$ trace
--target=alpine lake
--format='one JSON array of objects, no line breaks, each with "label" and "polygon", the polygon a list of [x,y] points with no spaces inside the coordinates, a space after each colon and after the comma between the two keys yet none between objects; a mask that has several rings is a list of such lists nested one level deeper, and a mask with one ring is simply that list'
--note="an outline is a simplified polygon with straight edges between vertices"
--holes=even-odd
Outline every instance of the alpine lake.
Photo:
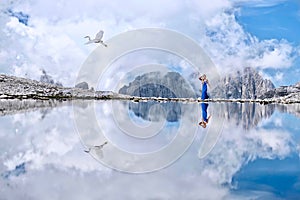
[{"label": "alpine lake", "polygon": [[0,102],[12,106],[11,110],[2,112],[0,120],[0,199],[52,199],[186,199],[300,199],[300,104],[270,104],[264,105],[253,103],[207,103],[205,110],[210,118],[205,128],[199,125],[203,117],[203,108],[201,103],[167,102],[158,102],[150,101],[140,102],[113,100],[62,101],[42,102],[40,107],[32,107],[18,100],[4,100]]}]

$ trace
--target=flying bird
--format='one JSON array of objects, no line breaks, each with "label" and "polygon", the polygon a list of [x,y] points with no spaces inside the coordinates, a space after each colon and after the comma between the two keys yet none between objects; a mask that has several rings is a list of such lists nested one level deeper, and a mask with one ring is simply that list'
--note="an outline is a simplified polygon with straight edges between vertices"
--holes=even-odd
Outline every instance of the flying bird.
[{"label": "flying bird", "polygon": [[91,39],[90,36],[86,36],[83,38],[88,38],[89,41],[84,44],[96,43],[100,43],[106,47],[107,47],[107,44],[104,43],[102,39],[103,37],[104,31],[102,30],[100,30],[96,35],[94,39]]}]

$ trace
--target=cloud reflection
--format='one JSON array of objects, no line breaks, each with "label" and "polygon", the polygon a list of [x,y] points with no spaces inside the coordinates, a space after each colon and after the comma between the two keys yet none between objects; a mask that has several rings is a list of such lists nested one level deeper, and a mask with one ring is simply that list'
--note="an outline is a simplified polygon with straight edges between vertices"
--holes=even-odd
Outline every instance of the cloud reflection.
[{"label": "cloud reflection", "polygon": [[[246,166],[258,159],[279,160],[284,159],[299,151],[294,139],[296,134],[287,130],[280,130],[266,126],[264,117],[255,127],[245,130],[242,125],[233,118],[226,123],[221,136],[212,151],[203,159],[197,159],[197,153],[205,133],[205,129],[198,129],[197,138],[187,152],[176,162],[171,166],[154,173],[135,175],[117,172],[104,167],[83,151],[84,148],[73,128],[71,107],[59,107],[51,110],[45,117],[41,118],[43,112],[37,111],[1,117],[0,124],[1,153],[0,158],[0,187],[1,197],[5,199],[87,199],[118,199],[122,198],[127,199],[137,198],[142,199],[230,199],[234,198],[243,199],[266,197],[275,198],[271,191],[248,191],[247,196],[239,188],[238,183],[233,183],[233,177]],[[11,172],[21,165],[25,163],[25,173],[4,177],[7,172]],[[210,109],[216,108],[215,104],[210,104]],[[268,120],[273,123],[272,115]],[[210,123],[217,123],[216,120]]]}]

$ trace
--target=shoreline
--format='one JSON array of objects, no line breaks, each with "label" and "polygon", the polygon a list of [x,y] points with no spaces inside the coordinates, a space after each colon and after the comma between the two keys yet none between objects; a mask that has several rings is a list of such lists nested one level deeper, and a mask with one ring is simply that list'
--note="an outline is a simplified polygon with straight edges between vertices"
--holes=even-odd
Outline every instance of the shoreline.
[{"label": "shoreline", "polygon": [[280,97],[276,97],[261,99],[240,99],[242,98],[235,99],[215,98],[202,100],[199,98],[174,98],[152,97],[143,97],[126,95],[117,93],[110,91],[95,91],[92,89],[85,89],[73,87],[63,87],[45,83],[39,82],[34,80],[1,74],[0,75],[0,100],[14,100],[12,99],[21,100],[55,100],[59,101],[82,100],[124,100],[136,102],[156,101],[157,102],[177,102],[190,103],[213,102],[217,102],[248,103],[271,104],[300,104],[300,92],[293,93],[286,96]]},{"label": "shoreline", "polygon": [[115,93],[108,91],[109,92],[103,91],[97,91],[101,93],[100,95],[95,93],[95,95],[91,96],[83,95],[85,96],[49,96],[27,95],[6,95],[0,94],[0,103],[2,99],[3,100],[24,100],[47,101],[53,101],[51,100],[60,101],[65,101],[88,100],[94,100],[98,101],[105,100],[119,100],[123,101],[142,102],[156,101],[157,102],[171,102],[194,103],[248,103],[271,104],[299,104],[300,100],[291,100],[282,98],[262,99],[221,99],[223,98],[207,99],[203,100],[199,98],[174,98],[152,97],[145,97],[131,96]]}]

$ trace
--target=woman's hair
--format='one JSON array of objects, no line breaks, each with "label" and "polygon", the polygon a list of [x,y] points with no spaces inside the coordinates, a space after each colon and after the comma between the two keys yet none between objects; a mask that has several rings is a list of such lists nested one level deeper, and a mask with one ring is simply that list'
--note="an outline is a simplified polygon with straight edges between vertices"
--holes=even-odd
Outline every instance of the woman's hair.
[{"label": "woman's hair", "polygon": [[206,79],[206,74],[204,74],[200,76],[199,79],[200,81],[201,79],[201,81]]},{"label": "woman's hair", "polygon": [[206,128],[206,123],[202,121],[203,122],[201,122],[198,124],[204,128]]}]

